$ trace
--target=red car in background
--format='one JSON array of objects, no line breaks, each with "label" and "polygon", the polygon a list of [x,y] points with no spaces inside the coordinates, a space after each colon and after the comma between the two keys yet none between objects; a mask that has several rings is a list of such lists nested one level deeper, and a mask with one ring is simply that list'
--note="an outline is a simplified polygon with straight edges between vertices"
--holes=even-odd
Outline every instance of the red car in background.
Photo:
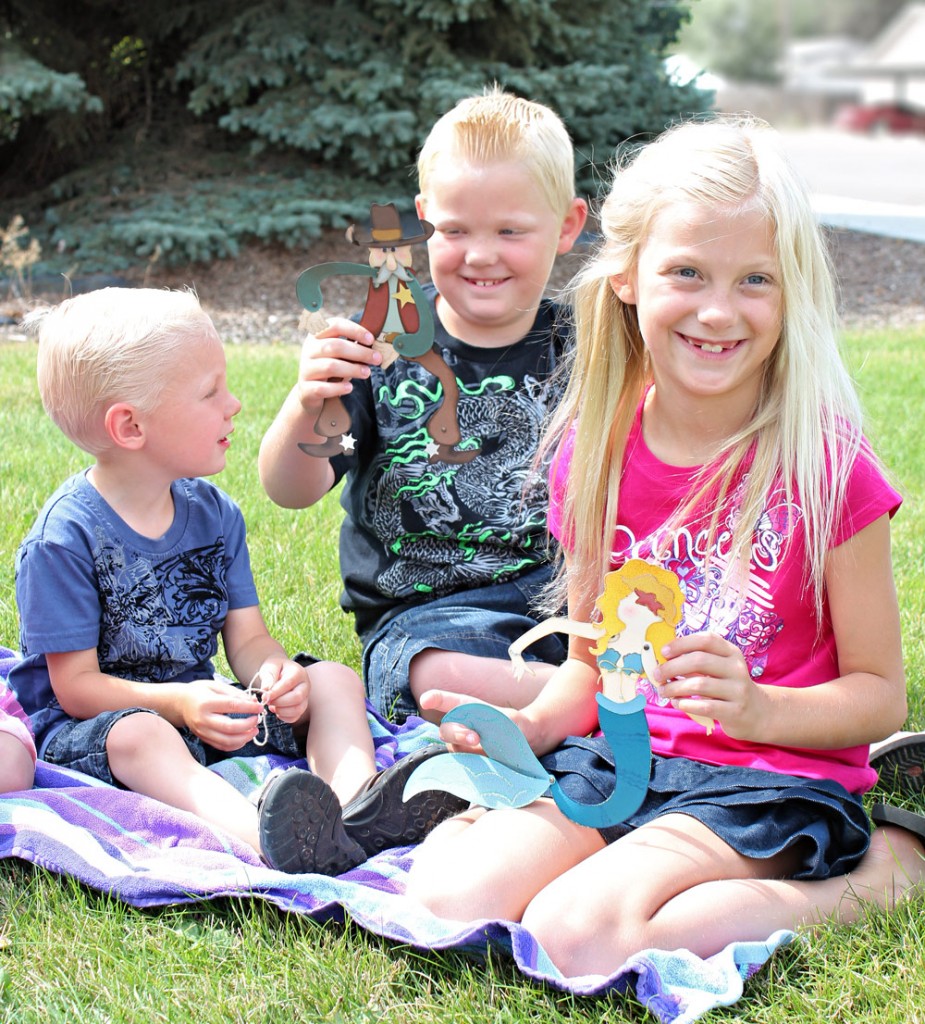
[{"label": "red car in background", "polygon": [[850,104],[840,108],[835,120],[835,126],[843,129],[874,134],[880,133],[885,134],[925,133],[925,110],[918,110],[906,104],[890,103],[868,105]]}]

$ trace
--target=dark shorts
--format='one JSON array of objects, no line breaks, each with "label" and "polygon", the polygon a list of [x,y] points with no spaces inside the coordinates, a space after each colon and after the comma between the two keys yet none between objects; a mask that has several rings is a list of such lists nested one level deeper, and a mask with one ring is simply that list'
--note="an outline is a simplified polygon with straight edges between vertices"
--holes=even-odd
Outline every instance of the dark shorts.
[{"label": "dark shorts", "polygon": [[[682,758],[665,758],[654,755],[648,792],[639,810],[623,822],[600,830],[608,844],[664,814],[683,813],[698,819],[738,853],[756,859],[766,859],[798,843],[803,859],[793,878],[821,879],[850,872],[868,849],[870,825],[860,798],[832,780],[809,779],[750,768],[708,765]],[[614,758],[605,737],[569,738],[561,747],[540,759],[569,797],[584,803],[599,804],[613,792],[615,776]]]},{"label": "dark shorts", "polygon": [[[463,591],[408,608],[389,619],[366,644],[363,654],[363,675],[370,701],[383,716],[399,722],[418,711],[408,682],[411,658],[426,649],[433,648],[490,658],[507,659],[509,645],[538,622],[536,607],[552,574],[551,566],[542,566],[510,582]],[[565,659],[567,652],[563,637],[552,635],[537,642],[525,654],[526,659],[558,664]]]},{"label": "dark shorts", "polygon": [[[45,748],[43,758],[50,763],[79,771],[112,785],[124,788],[111,774],[106,747],[107,738],[113,725],[125,716],[138,713],[157,714],[147,708],[130,708],[101,714],[86,720],[70,719],[55,732]],[[297,759],[305,756],[304,744],[297,740],[290,725],[281,721],[271,711],[265,716],[266,734],[262,725],[258,735],[261,739],[267,734],[268,742],[263,746],[252,741],[235,751],[221,751],[207,744],[185,727],[178,730],[188,749],[196,761],[205,766],[230,757],[246,757],[274,753]]]}]

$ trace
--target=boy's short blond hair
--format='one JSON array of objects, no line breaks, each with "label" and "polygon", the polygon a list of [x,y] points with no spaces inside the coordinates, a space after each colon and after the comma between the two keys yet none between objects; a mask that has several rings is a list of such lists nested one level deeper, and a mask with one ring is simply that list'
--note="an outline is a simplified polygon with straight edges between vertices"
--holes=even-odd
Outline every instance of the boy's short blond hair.
[{"label": "boy's short blond hair", "polygon": [[545,105],[516,96],[495,86],[481,94],[462,99],[436,122],[426,138],[418,159],[419,188],[426,202],[429,178],[437,162],[446,157],[479,166],[505,161],[517,161],[527,170],[546,197],[552,209],[564,217],[575,195],[573,146],[567,131],[560,117]]},{"label": "boy's short blond hair", "polygon": [[78,295],[53,307],[34,311],[25,318],[24,327],[38,338],[37,376],[40,394],[47,413],[70,440],[90,454],[97,455],[108,447],[103,423],[106,409],[116,402],[127,402],[143,412],[151,412],[171,378],[176,356],[194,338],[216,330],[193,292],[112,287]]}]

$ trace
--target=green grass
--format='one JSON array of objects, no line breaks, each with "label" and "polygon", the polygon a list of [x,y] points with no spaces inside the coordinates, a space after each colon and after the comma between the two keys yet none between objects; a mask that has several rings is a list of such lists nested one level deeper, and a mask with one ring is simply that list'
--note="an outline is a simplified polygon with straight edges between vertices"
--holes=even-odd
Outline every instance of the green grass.
[{"label": "green grass", "polygon": [[[141,911],[20,861],[2,861],[0,873],[0,1023],[140,1022],[394,1022],[645,1022],[651,1019],[630,996],[581,999],[530,984],[505,957],[492,956],[484,963],[452,953],[412,951],[347,925],[322,925],[255,900]],[[334,494],[311,510],[287,513],[264,496],[256,474],[256,449],[296,371],[297,351],[289,347],[234,346],[228,349],[230,382],[243,403],[226,469],[217,481],[241,503],[247,522],[253,563],[269,627],[291,651],[302,648],[358,666],[359,650],[350,621],[338,608],[337,536],[340,511]],[[854,928],[827,927],[775,956],[732,1008],[711,1012],[707,1020],[753,1024],[871,1022],[893,1024],[925,1021],[925,898],[914,898],[890,913],[874,913]],[[894,524],[894,559],[903,619],[912,727],[925,727],[925,614],[925,443],[925,332],[910,330],[852,335],[847,346],[870,418],[869,432],[907,498]],[[32,344],[0,344],[0,644],[17,645],[17,622],[12,586],[15,550],[45,499],[64,478],[87,462],[45,418],[35,388]]]}]

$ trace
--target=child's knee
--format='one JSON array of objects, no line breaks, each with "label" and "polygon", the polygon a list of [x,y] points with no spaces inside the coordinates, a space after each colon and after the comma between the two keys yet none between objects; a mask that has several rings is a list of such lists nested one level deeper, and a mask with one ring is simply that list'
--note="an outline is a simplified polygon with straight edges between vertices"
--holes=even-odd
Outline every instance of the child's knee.
[{"label": "child's knee", "polygon": [[0,733],[0,763],[2,763],[2,772],[0,772],[0,792],[12,792],[31,789],[34,782],[35,766],[30,752],[22,742],[15,736],[8,733]]},{"label": "child's knee", "polygon": [[309,678],[311,686],[311,699],[319,697],[353,701],[365,704],[365,691],[361,679],[351,667],[335,662],[319,662],[309,668]]},{"label": "child's knee", "polygon": [[458,873],[453,874],[435,864],[432,869],[416,870],[413,866],[407,880],[406,895],[438,918],[454,920],[471,920],[483,916],[480,887],[470,883]]},{"label": "child's knee", "polygon": [[168,721],[157,714],[144,711],[140,711],[120,717],[111,727],[106,737],[106,753],[111,765],[135,760],[151,749],[152,744],[162,742],[164,739],[178,737],[177,731]]},{"label": "child's knee", "polygon": [[437,825],[415,852],[406,887],[406,895],[427,909],[437,917],[464,920],[483,915],[480,905],[487,889],[476,870],[469,870],[461,863],[459,842],[474,822],[487,812],[484,808],[472,808]]},{"label": "child's knee", "polygon": [[441,846],[440,835],[441,826],[439,824],[414,853],[411,867],[406,882],[405,895],[437,916],[442,918],[443,898],[451,887],[447,883],[439,851]]},{"label": "child's knee", "polygon": [[538,942],[558,969],[567,977],[601,972],[607,969],[603,964],[612,963],[611,969],[618,968],[632,950],[644,948],[648,943],[643,940],[644,928],[634,914],[622,914],[618,908],[601,906],[601,900],[609,898],[604,894],[590,894],[588,899],[564,898],[561,888],[553,884],[538,892],[525,909],[522,918],[523,925]]},{"label": "child's knee", "polygon": [[570,973],[567,966],[574,963],[578,952],[587,944],[590,938],[588,919],[586,915],[572,913],[572,907],[555,898],[548,888],[538,892],[525,909],[522,919],[523,926],[534,936],[553,961],[566,974]]}]

